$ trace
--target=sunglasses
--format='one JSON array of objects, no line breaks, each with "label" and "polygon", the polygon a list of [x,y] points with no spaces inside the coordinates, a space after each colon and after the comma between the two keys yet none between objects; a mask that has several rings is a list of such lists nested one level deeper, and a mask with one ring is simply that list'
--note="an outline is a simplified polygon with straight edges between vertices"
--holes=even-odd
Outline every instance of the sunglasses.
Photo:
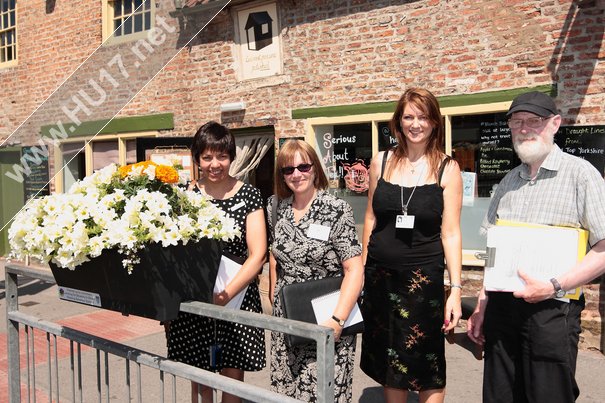
[{"label": "sunglasses", "polygon": [[310,171],[312,167],[312,164],[304,163],[303,164],[299,164],[299,165],[294,167],[292,166],[288,166],[281,168],[281,171],[283,175],[289,175],[293,174],[296,169],[301,173],[305,173]]}]

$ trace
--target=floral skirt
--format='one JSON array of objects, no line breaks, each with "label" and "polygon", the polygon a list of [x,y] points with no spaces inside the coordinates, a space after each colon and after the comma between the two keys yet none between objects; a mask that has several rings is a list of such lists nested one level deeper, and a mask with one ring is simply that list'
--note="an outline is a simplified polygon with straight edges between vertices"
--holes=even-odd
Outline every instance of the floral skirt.
[{"label": "floral skirt", "polygon": [[365,288],[362,309],[365,327],[362,340],[361,369],[376,382],[389,387],[417,391],[444,388],[446,371],[444,337],[442,332],[444,304],[444,265],[442,256],[419,264],[403,265],[395,269],[380,267],[369,262],[365,269]]}]

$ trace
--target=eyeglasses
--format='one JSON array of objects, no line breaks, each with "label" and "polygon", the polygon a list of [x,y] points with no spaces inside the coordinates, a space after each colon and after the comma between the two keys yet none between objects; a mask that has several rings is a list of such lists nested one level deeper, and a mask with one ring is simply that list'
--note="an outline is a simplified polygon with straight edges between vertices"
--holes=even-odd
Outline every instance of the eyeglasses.
[{"label": "eyeglasses", "polygon": [[531,117],[526,119],[509,119],[507,123],[510,129],[520,129],[524,124],[530,128],[537,128],[541,127],[544,121],[551,117]]},{"label": "eyeglasses", "polygon": [[292,175],[297,168],[299,172],[304,173],[308,172],[312,169],[312,164],[304,163],[303,164],[299,164],[299,165],[294,167],[292,166],[283,167],[282,166],[281,171],[283,175]]}]

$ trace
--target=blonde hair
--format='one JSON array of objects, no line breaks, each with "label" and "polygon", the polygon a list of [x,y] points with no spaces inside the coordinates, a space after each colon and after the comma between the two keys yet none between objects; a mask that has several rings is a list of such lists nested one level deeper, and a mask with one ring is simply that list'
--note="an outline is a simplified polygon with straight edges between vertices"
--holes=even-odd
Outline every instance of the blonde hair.
[{"label": "blonde hair", "polygon": [[314,149],[307,143],[301,140],[296,140],[292,139],[286,141],[279,150],[276,160],[274,175],[274,187],[275,193],[279,199],[284,199],[292,195],[292,192],[285,182],[281,169],[287,166],[291,166],[297,153],[299,153],[302,159],[312,164],[315,177],[313,182],[315,189],[325,190],[328,186],[328,181],[319,158]]}]

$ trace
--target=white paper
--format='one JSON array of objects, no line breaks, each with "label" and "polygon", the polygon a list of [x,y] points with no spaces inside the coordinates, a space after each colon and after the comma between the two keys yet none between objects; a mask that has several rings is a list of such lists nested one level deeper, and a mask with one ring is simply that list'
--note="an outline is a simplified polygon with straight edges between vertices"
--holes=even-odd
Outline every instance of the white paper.
[{"label": "white paper", "polygon": [[518,275],[518,270],[522,270],[530,276],[544,282],[549,282],[550,279],[566,272],[576,264],[578,257],[578,248],[579,236],[576,230],[552,227],[548,228],[501,226],[494,226],[488,229],[487,238],[487,248],[494,248],[495,254],[491,268],[486,264],[484,276],[484,285],[487,291],[516,291],[524,288],[524,283]]},{"label": "white paper", "polygon": [[[235,277],[240,269],[241,265],[223,255],[221,259],[217,276],[214,287],[214,293],[221,293],[226,287]],[[239,310],[248,287],[246,286],[225,305],[225,307],[237,310]]]},{"label": "white paper", "polygon": [[[316,319],[317,324],[321,324],[331,318],[337,305],[340,295],[340,291],[336,291],[329,294],[316,298],[311,301]],[[357,303],[356,303],[345,323],[344,327],[348,327],[362,321],[363,319],[361,312]]]},{"label": "white paper", "polygon": [[315,224],[310,224],[307,235],[310,238],[326,241],[329,239],[329,236],[331,228],[332,227]]}]

